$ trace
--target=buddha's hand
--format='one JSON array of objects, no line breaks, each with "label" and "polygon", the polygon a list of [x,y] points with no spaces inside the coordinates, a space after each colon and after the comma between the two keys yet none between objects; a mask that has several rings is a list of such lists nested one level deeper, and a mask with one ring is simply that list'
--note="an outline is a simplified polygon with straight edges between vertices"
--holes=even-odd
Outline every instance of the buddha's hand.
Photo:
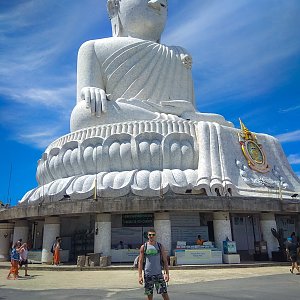
[{"label": "buddha's hand", "polygon": [[81,91],[81,99],[85,101],[86,103],[86,108],[91,110],[91,114],[95,116],[100,117],[102,113],[106,113],[107,111],[107,100],[108,102],[107,96],[104,90],[100,88],[94,87],[83,87]]}]

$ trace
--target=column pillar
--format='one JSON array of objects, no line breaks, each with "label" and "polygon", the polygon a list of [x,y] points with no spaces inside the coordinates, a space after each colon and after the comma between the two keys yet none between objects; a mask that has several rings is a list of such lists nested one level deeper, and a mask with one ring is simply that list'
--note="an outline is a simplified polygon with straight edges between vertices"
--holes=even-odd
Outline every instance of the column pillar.
[{"label": "column pillar", "polygon": [[29,229],[29,225],[27,220],[17,220],[15,223],[13,237],[13,243],[14,243],[21,239],[22,239],[23,244],[25,241],[27,244]]},{"label": "column pillar", "polygon": [[168,212],[158,212],[160,213],[155,213],[154,218],[154,227],[156,231],[156,240],[162,244],[167,252],[168,255],[171,255],[171,250],[172,245],[171,236],[171,222],[170,217]]},{"label": "column pillar", "polygon": [[8,261],[10,260],[9,255],[11,240],[14,228],[14,224],[6,223],[0,223],[0,262],[3,261]]},{"label": "column pillar", "polygon": [[223,249],[223,243],[226,239],[227,238],[230,240],[232,240],[231,226],[229,212],[214,212],[213,215],[213,222],[214,232],[215,242],[215,246],[220,249]]},{"label": "column pillar", "polygon": [[295,231],[296,229],[296,235],[297,237],[300,236],[300,215],[298,214],[296,218],[296,226]]},{"label": "column pillar", "polygon": [[277,226],[274,213],[262,213],[260,216],[260,220],[261,230],[263,238],[263,240],[267,242],[268,253],[270,260],[272,257],[272,251],[277,251],[279,246],[278,243],[277,239],[275,238],[271,232],[271,228],[273,228],[277,230]]},{"label": "column pillar", "polygon": [[97,214],[96,217],[95,224],[95,228],[94,249],[94,253],[102,253],[102,256],[111,256],[111,214]]},{"label": "column pillar", "polygon": [[47,217],[45,220],[44,226],[43,241],[43,245],[41,262],[44,263],[48,264],[52,262],[53,255],[51,252],[51,248],[56,239],[57,236],[60,236],[60,221],[59,217]]}]

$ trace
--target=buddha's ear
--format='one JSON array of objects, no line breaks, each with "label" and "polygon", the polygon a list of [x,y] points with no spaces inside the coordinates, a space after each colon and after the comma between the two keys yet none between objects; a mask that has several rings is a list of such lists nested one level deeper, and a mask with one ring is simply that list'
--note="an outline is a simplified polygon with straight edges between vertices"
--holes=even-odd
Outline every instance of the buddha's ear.
[{"label": "buddha's ear", "polygon": [[108,0],[107,3],[107,9],[109,16],[110,20],[111,19],[117,15],[119,10],[119,0]]}]

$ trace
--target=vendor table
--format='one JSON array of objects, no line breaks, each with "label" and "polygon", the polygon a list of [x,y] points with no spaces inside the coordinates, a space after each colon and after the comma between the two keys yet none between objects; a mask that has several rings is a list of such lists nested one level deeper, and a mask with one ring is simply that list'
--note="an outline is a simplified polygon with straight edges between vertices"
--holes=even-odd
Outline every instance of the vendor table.
[{"label": "vendor table", "polygon": [[111,258],[112,262],[134,262],[134,260],[139,254],[139,249],[112,249],[111,252]]},{"label": "vendor table", "polygon": [[194,265],[195,264],[199,265],[204,264],[222,264],[222,251],[215,248],[206,248],[204,249],[178,249],[174,250],[178,266],[179,265],[183,265],[188,264]]}]

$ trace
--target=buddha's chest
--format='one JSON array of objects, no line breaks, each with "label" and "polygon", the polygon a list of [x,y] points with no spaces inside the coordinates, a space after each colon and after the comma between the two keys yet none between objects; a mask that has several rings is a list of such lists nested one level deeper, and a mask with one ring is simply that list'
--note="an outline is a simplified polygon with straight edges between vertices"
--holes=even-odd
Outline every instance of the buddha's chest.
[{"label": "buddha's chest", "polygon": [[192,58],[180,47],[170,47],[152,42],[146,41],[136,42],[117,49],[104,60],[102,64],[103,76],[103,80],[107,91],[115,97],[112,98],[119,98],[121,97],[130,98],[138,96],[141,99],[150,99],[158,97],[183,99],[182,91],[187,91],[187,86],[191,87],[191,74]]}]

